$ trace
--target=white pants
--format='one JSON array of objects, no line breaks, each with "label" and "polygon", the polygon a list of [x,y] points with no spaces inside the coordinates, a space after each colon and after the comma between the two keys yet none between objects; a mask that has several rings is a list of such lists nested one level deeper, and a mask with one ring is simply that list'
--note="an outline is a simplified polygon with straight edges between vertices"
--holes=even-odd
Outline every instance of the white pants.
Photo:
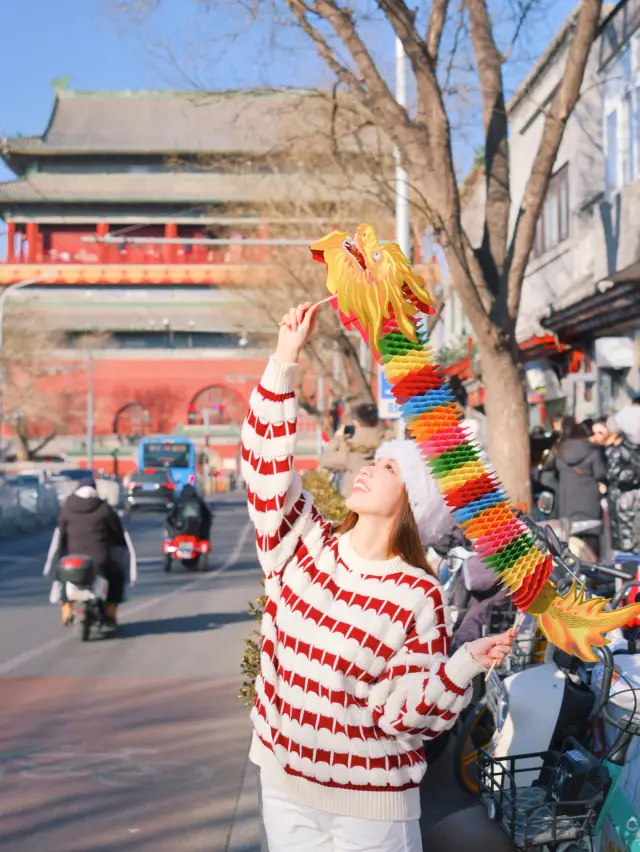
[{"label": "white pants", "polygon": [[292,801],[276,788],[262,783],[262,814],[270,852],[422,852],[422,843],[418,821],[388,822],[335,815]]}]

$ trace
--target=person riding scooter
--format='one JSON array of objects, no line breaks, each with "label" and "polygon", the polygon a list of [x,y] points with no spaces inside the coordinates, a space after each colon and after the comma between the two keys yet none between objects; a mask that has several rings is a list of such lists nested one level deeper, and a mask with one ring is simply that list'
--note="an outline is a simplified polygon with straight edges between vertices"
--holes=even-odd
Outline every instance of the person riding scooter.
[{"label": "person riding scooter", "polygon": [[166,520],[166,527],[168,535],[173,538],[176,534],[193,535],[200,540],[209,541],[212,519],[212,513],[208,505],[198,493],[195,487],[191,485],[186,485]]},{"label": "person riding scooter", "polygon": [[[108,592],[105,604],[106,622],[115,626],[117,622],[117,608],[124,599],[127,582],[133,585],[137,577],[135,554],[131,540],[124,529],[119,515],[108,503],[99,497],[94,479],[77,489],[63,504],[49,550],[44,571],[45,576],[49,575],[61,557],[72,554],[80,554],[90,558],[95,562],[98,573],[108,581]],[[63,591],[61,599],[62,622],[65,626],[69,624],[73,613],[72,606],[66,599]]]}]

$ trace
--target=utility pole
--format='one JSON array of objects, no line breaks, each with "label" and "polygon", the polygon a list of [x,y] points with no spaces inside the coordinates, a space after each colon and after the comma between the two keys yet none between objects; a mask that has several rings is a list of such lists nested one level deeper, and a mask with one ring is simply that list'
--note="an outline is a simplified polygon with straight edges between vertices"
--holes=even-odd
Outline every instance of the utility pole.
[{"label": "utility pole", "polygon": [[88,384],[87,393],[87,410],[86,423],[87,433],[86,437],[87,443],[87,467],[89,471],[93,471],[94,457],[94,369],[93,351],[89,349],[87,353]]},{"label": "utility pole", "polygon": [[[411,244],[409,214],[409,179],[408,174],[402,166],[400,150],[396,147],[394,151],[396,163],[395,175],[396,229],[396,241],[406,256],[410,259]],[[395,42],[396,64],[396,89],[395,94],[398,104],[403,107],[407,107],[407,92],[406,55],[401,41],[397,36]]]},{"label": "utility pole", "polygon": [[[396,164],[395,173],[395,204],[396,226],[396,242],[406,256],[410,259],[411,246],[409,214],[409,179],[407,171],[403,168],[400,149],[395,147],[394,152]],[[407,104],[406,54],[401,40],[396,36],[395,41],[395,96],[399,105],[406,108]],[[405,433],[405,426],[402,417],[398,414],[395,424],[396,438],[403,438]]]}]

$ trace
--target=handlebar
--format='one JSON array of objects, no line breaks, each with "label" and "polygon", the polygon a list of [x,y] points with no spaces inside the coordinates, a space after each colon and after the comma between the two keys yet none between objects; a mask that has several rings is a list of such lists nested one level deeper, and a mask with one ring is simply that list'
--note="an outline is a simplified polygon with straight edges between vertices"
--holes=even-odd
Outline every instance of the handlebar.
[{"label": "handlebar", "polygon": [[611,605],[613,609],[617,608],[623,598],[629,590],[640,585],[640,582],[635,578],[632,580],[627,580],[620,588],[613,597],[611,601]]},{"label": "handlebar", "polygon": [[580,563],[581,571],[588,576],[593,576],[599,574],[625,581],[632,580],[636,585],[640,585],[640,581],[635,578],[635,564],[633,567],[633,576],[627,571],[608,565],[597,563],[592,564],[586,563]]},{"label": "handlebar", "polygon": [[607,646],[595,649],[596,653],[602,658],[603,672],[599,698],[599,712],[606,722],[625,733],[628,738],[640,735],[640,723],[633,720],[633,711],[626,711],[624,716],[617,717],[612,714],[609,708],[610,694],[614,671],[614,658],[613,653]]}]

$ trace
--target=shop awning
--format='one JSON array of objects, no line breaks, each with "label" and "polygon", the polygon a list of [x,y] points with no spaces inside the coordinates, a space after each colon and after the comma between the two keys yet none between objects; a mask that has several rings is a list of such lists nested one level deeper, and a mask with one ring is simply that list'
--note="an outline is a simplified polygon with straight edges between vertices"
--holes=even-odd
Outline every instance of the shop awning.
[{"label": "shop awning", "polygon": [[541,325],[565,340],[579,337],[587,334],[592,335],[612,329],[640,318],[640,288],[637,284],[628,282],[615,285],[605,292],[592,295],[582,299],[567,308],[553,312],[541,320]]},{"label": "shop awning", "polygon": [[558,341],[554,334],[547,334],[545,335],[535,335],[519,343],[519,348],[522,354],[522,359],[525,363],[545,357],[549,357],[557,354],[561,354],[569,350],[569,346]]}]

